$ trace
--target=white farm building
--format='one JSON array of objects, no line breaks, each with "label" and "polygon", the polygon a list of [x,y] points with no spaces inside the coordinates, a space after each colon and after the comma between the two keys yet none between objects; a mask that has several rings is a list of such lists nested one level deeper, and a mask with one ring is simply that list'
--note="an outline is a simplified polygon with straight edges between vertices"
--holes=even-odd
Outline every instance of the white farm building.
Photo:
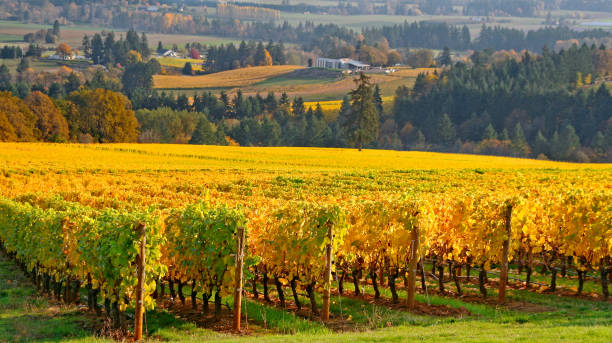
[{"label": "white farm building", "polygon": [[321,68],[332,69],[342,69],[355,70],[360,71],[369,69],[370,65],[354,60],[346,58],[337,59],[321,58],[317,58],[316,62],[315,67]]}]

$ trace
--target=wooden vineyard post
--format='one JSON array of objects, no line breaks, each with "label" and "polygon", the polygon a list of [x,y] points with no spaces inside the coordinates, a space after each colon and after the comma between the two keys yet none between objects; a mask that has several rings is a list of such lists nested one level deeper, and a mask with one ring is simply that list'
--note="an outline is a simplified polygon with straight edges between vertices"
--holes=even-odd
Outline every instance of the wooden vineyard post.
[{"label": "wooden vineyard post", "polygon": [[419,257],[417,253],[419,246],[419,230],[418,226],[414,226],[411,235],[411,254],[409,262],[408,279],[408,291],[407,304],[409,308],[414,308],[415,302],[416,281],[417,265]]},{"label": "wooden vineyard post", "polygon": [[333,234],[333,230],[331,225],[329,225],[328,234],[327,232],[328,243],[326,247],[326,261],[324,279],[323,305],[323,309],[321,317],[324,322],[329,321],[330,309],[331,282],[332,256]]},{"label": "wooden vineyard post", "polygon": [[506,299],[506,286],[508,278],[508,259],[510,243],[511,235],[511,227],[512,209],[512,205],[507,205],[506,219],[505,223],[506,233],[506,238],[503,243],[503,248],[501,264],[501,268],[499,285],[498,300],[501,304],[505,303]]},{"label": "wooden vineyard post", "polygon": [[145,287],[145,254],[146,242],[145,225],[141,224],[138,227],[139,234],[141,238],[140,252],[137,261],[137,274],[138,280],[136,294],[135,324],[135,340],[138,341],[142,340],[143,322],[144,303]]},{"label": "wooden vineyard post", "polygon": [[245,237],[244,227],[239,227],[237,233],[237,247],[236,251],[235,272],[235,289],[234,298],[233,321],[233,329],[236,333],[240,332],[241,320],[242,291],[243,281],[243,261],[244,257]]}]

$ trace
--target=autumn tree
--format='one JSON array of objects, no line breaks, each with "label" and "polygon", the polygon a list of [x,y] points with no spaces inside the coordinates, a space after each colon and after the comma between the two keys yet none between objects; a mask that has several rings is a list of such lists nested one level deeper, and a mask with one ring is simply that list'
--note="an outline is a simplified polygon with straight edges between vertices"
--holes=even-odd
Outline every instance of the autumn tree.
[{"label": "autumn tree", "polygon": [[72,56],[72,50],[71,48],[68,44],[61,42],[56,49],[56,54],[62,57],[62,58],[66,58],[68,56]]},{"label": "autumn tree", "polygon": [[12,126],[13,130],[11,131],[3,118],[0,118],[0,124],[4,133],[0,135],[5,139],[24,141],[35,141],[39,135],[36,125],[37,119],[22,100],[14,96],[9,92],[0,92],[0,112],[5,116],[8,123]]},{"label": "autumn tree", "polygon": [[195,59],[201,59],[201,55],[200,54],[195,48],[191,48],[190,53],[190,58]]},{"label": "autumn tree", "polygon": [[40,133],[40,137],[42,140],[54,142],[65,141],[69,138],[69,133],[67,121],[48,96],[38,91],[36,91],[29,94],[24,101],[30,110],[37,118],[36,126]]},{"label": "autumn tree", "polygon": [[141,55],[138,51],[134,50],[130,50],[127,55],[127,64],[129,65],[144,61]]},{"label": "autumn tree", "polygon": [[11,141],[17,141],[17,136],[15,132],[15,130],[12,125],[9,121],[7,117],[4,113],[0,112],[0,141],[4,142]]},{"label": "autumn tree", "polygon": [[77,121],[80,132],[84,134],[89,134],[97,141],[102,143],[119,142],[135,142],[138,137],[138,123],[133,111],[129,100],[123,94],[103,89],[88,90],[84,89],[70,95],[67,99],[74,103],[78,110],[78,117],[74,119]]},{"label": "autumn tree", "polygon": [[355,80],[356,88],[350,92],[351,102],[350,112],[344,123],[344,127],[345,133],[349,142],[360,150],[365,146],[377,138],[378,128],[379,123],[378,114],[373,95],[373,87],[368,76],[361,73],[358,79]]}]

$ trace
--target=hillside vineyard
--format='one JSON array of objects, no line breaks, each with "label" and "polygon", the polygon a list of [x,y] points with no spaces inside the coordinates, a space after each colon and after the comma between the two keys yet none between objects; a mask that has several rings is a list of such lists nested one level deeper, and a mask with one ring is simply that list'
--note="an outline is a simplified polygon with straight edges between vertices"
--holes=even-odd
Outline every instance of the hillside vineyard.
[{"label": "hillside vineyard", "polygon": [[[399,301],[394,282],[408,276],[410,261],[435,261],[441,273],[448,264],[455,275],[463,268],[480,270],[481,292],[486,292],[482,274],[501,265],[506,243],[509,260],[528,273],[541,264],[552,271],[553,283],[558,269],[575,269],[581,286],[586,272],[600,276],[603,296],[607,298],[607,271],[612,262],[612,171],[609,165],[585,165],[473,156],[375,151],[327,150],[280,148],[245,149],[241,148],[115,145],[102,146],[2,144],[0,183],[0,240],[3,249],[16,258],[41,283],[88,287],[90,296],[122,310],[135,305],[136,269],[132,264],[139,253],[140,237],[136,228],[144,226],[147,238],[146,259],[145,305],[152,308],[161,283],[188,285],[207,302],[214,295],[215,309],[221,309],[221,297],[233,292],[237,229],[246,228],[246,284],[274,282],[281,295],[283,287],[305,290],[313,301],[312,309],[317,312],[313,293],[325,291],[326,247],[331,246],[334,278],[341,284],[350,279],[358,286],[357,274],[390,280],[394,301]],[[354,156],[361,156],[360,167],[347,167]],[[469,162],[474,168],[462,167]]]}]

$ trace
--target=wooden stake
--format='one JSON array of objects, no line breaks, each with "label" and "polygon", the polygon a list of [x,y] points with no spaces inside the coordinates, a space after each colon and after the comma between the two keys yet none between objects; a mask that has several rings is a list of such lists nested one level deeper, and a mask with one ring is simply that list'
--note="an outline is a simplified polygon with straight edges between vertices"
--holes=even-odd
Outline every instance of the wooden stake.
[{"label": "wooden stake", "polygon": [[333,230],[330,224],[329,226],[327,237],[329,241],[326,247],[326,262],[324,278],[323,306],[323,309],[321,317],[324,322],[329,321],[330,310],[331,280],[332,258]]},{"label": "wooden stake", "polygon": [[411,256],[409,261],[408,280],[408,291],[407,304],[409,308],[414,308],[415,303],[416,281],[417,265],[419,258],[417,252],[419,248],[419,231],[418,226],[414,226],[411,235]]},{"label": "wooden stake", "polygon": [[141,242],[140,251],[139,255],[137,259],[137,272],[138,282],[136,292],[136,298],[137,300],[135,312],[135,337],[136,341],[142,341],[143,321],[144,304],[145,288],[145,254],[146,242],[145,225],[141,223],[138,227],[138,230],[141,237]]},{"label": "wooden stake", "polygon": [[245,235],[244,228],[239,226],[237,233],[237,247],[236,251],[235,274],[235,283],[233,325],[233,329],[236,333],[240,332],[241,320],[242,289],[243,283],[243,261],[244,257]]},{"label": "wooden stake", "polygon": [[506,230],[506,239],[503,243],[503,250],[501,264],[500,280],[499,284],[498,301],[502,304],[506,302],[506,286],[508,278],[508,259],[511,234],[512,205],[507,205],[507,209],[505,226]]}]

